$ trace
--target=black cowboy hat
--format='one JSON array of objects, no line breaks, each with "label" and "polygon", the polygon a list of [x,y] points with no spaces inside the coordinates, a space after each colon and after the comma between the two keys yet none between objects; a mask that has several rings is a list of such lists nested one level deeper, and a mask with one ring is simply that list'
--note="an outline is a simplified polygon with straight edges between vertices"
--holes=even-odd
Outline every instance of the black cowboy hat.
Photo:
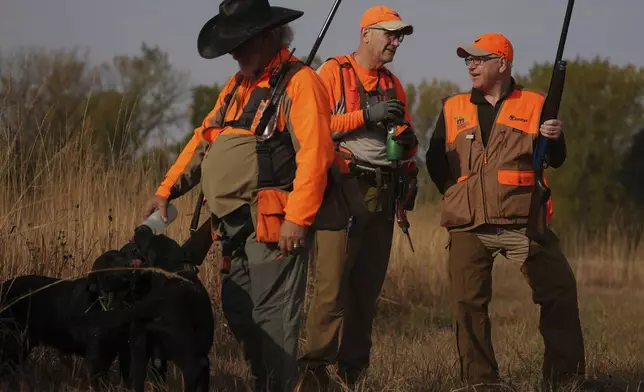
[{"label": "black cowboy hat", "polygon": [[262,31],[288,23],[302,16],[304,12],[277,6],[271,6],[267,0],[223,0],[219,7],[219,13],[206,22],[198,36],[198,51],[201,57],[211,59],[218,57],[230,52]]}]

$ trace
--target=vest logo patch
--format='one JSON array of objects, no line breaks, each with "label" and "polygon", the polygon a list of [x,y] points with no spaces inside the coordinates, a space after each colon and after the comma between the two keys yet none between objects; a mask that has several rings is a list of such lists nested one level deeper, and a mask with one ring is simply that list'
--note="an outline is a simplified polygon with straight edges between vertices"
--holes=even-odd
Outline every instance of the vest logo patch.
[{"label": "vest logo patch", "polygon": [[509,120],[514,121],[518,121],[526,123],[528,122],[528,119],[523,118],[515,116],[516,115],[510,115],[509,118]]},{"label": "vest logo patch", "polygon": [[461,117],[455,117],[457,128],[457,130],[461,130],[467,127],[470,123],[465,118]]}]

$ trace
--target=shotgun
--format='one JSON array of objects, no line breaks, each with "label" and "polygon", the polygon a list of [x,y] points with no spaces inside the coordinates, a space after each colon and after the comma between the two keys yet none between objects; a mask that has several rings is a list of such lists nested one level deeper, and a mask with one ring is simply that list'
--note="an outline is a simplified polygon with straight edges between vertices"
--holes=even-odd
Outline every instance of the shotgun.
[{"label": "shotgun", "polygon": [[[527,226],[527,237],[539,243],[544,243],[546,239],[546,230],[547,224],[546,220],[547,210],[546,205],[551,195],[551,190],[544,182],[544,170],[548,167],[547,158],[547,151],[548,139],[538,132],[532,166],[535,173],[535,186],[531,195],[529,214]],[[566,74],[567,63],[562,59],[564,47],[567,36],[574,0],[569,0],[566,11],[549,87],[540,118],[540,125],[548,120],[557,118],[562,97]]]},{"label": "shotgun", "polygon": [[[267,129],[267,128],[277,109],[278,103],[281,99],[284,89],[280,89],[282,81],[289,69],[287,60],[281,66],[276,74],[269,82],[270,86],[273,87],[273,91],[257,125],[255,134],[263,140],[270,138],[273,133],[273,129]],[[335,0],[331,10],[328,15],[308,56],[305,61],[305,65],[310,66],[317,51],[339,6],[341,0]],[[295,49],[289,54],[292,55]]]}]

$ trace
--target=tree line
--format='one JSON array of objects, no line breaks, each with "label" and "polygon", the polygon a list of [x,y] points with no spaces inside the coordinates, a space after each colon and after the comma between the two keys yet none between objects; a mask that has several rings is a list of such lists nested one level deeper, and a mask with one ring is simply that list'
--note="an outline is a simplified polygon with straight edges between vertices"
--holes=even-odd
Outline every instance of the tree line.
[{"label": "tree line", "polygon": [[[111,61],[92,66],[87,53],[74,49],[51,49],[27,48],[11,53],[0,53],[0,138],[6,149],[3,156],[11,156],[9,163],[28,170],[35,157],[52,155],[72,138],[81,135],[94,146],[96,156],[108,162],[154,161],[159,175],[163,175],[174,158],[213,106],[223,86],[219,84],[188,86],[188,74],[175,68],[161,48],[143,44],[136,55],[115,55]],[[555,211],[554,224],[557,229],[580,228],[588,232],[605,231],[607,225],[617,223],[623,228],[638,229],[644,217],[644,184],[638,180],[644,169],[644,67],[612,64],[607,58],[568,58],[567,80],[560,111],[567,143],[568,157],[563,167],[556,170],[548,169],[547,176],[553,192]],[[467,88],[438,76],[406,85],[407,98],[421,145],[417,158],[423,167],[424,154],[440,109],[441,98]],[[518,84],[547,92],[553,63],[534,63],[525,74],[514,74]],[[435,203],[440,196],[422,169],[420,203]],[[183,128],[180,139],[168,147],[149,146],[152,136],[168,136],[170,128]],[[313,60],[314,68],[320,64],[320,57]]]}]

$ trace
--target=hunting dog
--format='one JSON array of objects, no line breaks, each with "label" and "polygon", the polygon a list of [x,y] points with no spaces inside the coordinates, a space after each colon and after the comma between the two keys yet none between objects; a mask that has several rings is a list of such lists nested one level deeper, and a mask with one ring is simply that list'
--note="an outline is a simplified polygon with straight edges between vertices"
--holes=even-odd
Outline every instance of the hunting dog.
[{"label": "hunting dog", "polygon": [[[130,243],[120,250],[127,255],[125,260],[120,261],[126,264],[139,265],[144,268],[137,273],[109,274],[96,274],[93,282],[102,296],[118,303],[122,291],[134,287],[135,292],[144,294],[129,307],[117,306],[104,312],[88,314],[77,321],[82,325],[129,325],[129,339],[131,347],[130,370],[132,385],[135,391],[143,392],[147,366],[151,353],[156,351],[162,359],[174,362],[182,370],[185,392],[208,391],[210,379],[210,351],[213,344],[214,322],[211,301],[205,288],[198,277],[198,272],[188,254],[177,242],[162,234],[156,235],[147,227],[142,225],[137,228]],[[115,264],[105,259],[105,264]]]},{"label": "hunting dog", "polygon": [[3,342],[1,355],[2,365],[11,368],[21,365],[28,357],[32,349],[39,345],[52,347],[65,354],[72,354],[88,359],[92,385],[97,389],[118,354],[121,374],[124,381],[128,380],[129,362],[128,328],[127,324],[105,326],[101,325],[85,326],[74,324],[72,319],[86,315],[103,312],[99,297],[91,287],[88,278],[69,280],[39,275],[24,275],[5,281],[0,288],[0,331]]}]

